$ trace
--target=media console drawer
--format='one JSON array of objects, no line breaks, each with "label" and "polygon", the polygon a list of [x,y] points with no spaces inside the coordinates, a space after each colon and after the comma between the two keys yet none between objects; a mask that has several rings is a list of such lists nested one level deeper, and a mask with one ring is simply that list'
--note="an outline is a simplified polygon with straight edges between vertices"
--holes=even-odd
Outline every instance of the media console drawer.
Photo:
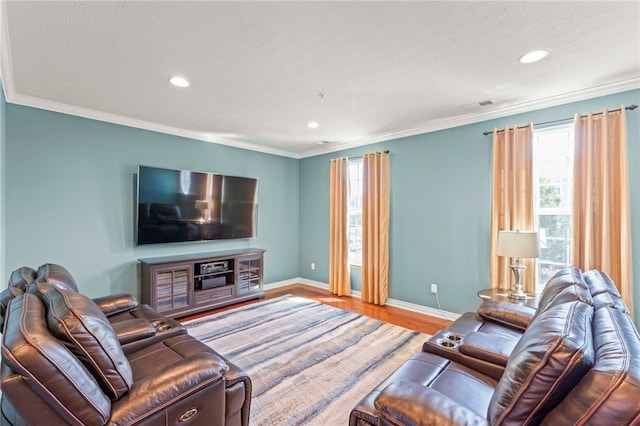
[{"label": "media console drawer", "polygon": [[215,289],[196,291],[195,294],[196,305],[197,304],[214,301],[215,300],[227,298],[233,296],[233,286],[225,286],[227,287],[213,288]]}]

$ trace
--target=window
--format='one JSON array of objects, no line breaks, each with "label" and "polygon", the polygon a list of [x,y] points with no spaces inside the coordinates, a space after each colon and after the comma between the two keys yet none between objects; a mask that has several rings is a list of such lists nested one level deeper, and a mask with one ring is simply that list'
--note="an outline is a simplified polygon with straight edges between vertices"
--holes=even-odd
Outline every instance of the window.
[{"label": "window", "polygon": [[537,262],[536,281],[537,286],[542,286],[560,269],[571,264],[571,229],[573,177],[573,125],[564,125],[534,132],[533,152],[534,218],[540,241],[540,257]]},{"label": "window", "polygon": [[349,159],[349,195],[348,218],[349,252],[349,263],[352,265],[361,265],[362,259],[362,188],[363,172],[362,174],[363,164],[362,159]]}]

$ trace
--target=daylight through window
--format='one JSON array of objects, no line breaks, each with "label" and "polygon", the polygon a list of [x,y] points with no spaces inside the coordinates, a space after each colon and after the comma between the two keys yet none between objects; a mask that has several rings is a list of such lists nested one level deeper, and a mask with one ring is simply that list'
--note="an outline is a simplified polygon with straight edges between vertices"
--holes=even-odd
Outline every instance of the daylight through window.
[{"label": "daylight through window", "polygon": [[362,172],[363,163],[362,159],[349,159],[349,196],[348,217],[349,253],[349,263],[352,265],[361,265],[362,259]]},{"label": "daylight through window", "polygon": [[537,131],[534,132],[533,154],[534,216],[535,226],[538,230],[540,242],[540,257],[537,262],[536,281],[538,286],[542,286],[560,269],[571,264],[571,225],[573,193],[573,125],[566,125]]}]

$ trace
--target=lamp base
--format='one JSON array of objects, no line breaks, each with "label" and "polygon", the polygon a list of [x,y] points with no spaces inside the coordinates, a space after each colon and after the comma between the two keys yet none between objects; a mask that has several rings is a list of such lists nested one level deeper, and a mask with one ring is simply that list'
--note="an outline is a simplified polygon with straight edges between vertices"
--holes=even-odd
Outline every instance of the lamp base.
[{"label": "lamp base", "polygon": [[508,293],[508,297],[512,299],[521,300],[526,300],[528,296],[527,295],[522,289],[514,289]]},{"label": "lamp base", "polygon": [[520,282],[521,274],[527,268],[523,265],[520,265],[519,258],[516,258],[516,263],[511,265],[512,270],[514,271],[515,279],[515,283],[512,289],[508,294],[508,298],[519,300],[527,300],[527,294],[523,291],[523,287]]}]

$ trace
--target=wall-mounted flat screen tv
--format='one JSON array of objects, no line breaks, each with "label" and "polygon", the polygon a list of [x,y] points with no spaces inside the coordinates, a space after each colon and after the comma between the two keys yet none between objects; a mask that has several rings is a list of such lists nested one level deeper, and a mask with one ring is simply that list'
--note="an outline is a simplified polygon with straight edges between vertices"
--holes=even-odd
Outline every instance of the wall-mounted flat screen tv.
[{"label": "wall-mounted flat screen tv", "polygon": [[150,167],[139,165],[137,177],[137,211],[136,240],[139,245],[146,244],[233,239],[255,238],[257,234],[258,202],[258,180],[253,178],[230,176],[211,173]]}]

